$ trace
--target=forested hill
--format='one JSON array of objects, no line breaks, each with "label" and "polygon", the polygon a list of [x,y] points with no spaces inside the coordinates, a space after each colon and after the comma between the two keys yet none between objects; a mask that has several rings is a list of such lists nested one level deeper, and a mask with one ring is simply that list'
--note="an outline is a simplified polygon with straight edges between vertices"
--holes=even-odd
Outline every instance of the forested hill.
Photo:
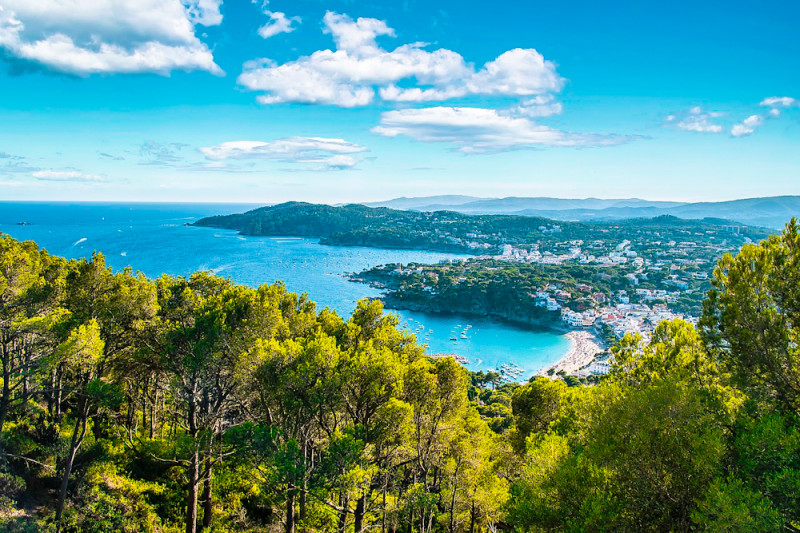
[{"label": "forested hill", "polygon": [[224,215],[202,218],[193,225],[237,230],[245,235],[301,236],[306,237],[326,237],[336,233],[348,232],[370,225],[382,224],[387,218],[396,221],[419,219],[419,213],[400,211],[384,208],[374,209],[359,205],[351,205],[340,207],[299,202],[289,202],[276,205],[263,207],[240,214]]},{"label": "forested hill", "polygon": [[299,202],[290,202],[256,209],[242,214],[210,217],[197,221],[194,225],[238,230],[243,235],[293,236],[321,238],[324,244],[421,249],[473,253],[481,253],[489,249],[493,251],[503,242],[502,236],[539,234],[551,221],[536,217],[508,216],[474,216],[448,211],[426,212],[403,211],[386,208],[371,208],[356,204],[337,207]]},{"label": "forested hill", "polygon": [[[434,250],[475,254],[497,253],[503,245],[537,245],[545,249],[559,242],[574,240],[618,242],[630,238],[633,233],[651,232],[657,237],[681,241],[703,239],[720,232],[729,222],[720,219],[686,220],[670,216],[598,223],[563,222],[537,217],[509,215],[469,215],[452,211],[419,212],[398,210],[387,208],[371,208],[356,204],[337,207],[297,202],[290,202],[273,206],[263,207],[240,214],[217,216],[200,219],[193,225],[237,230],[244,235],[319,237],[324,244]],[[743,228],[738,236],[757,240],[766,236],[767,232],[757,228]]]}]

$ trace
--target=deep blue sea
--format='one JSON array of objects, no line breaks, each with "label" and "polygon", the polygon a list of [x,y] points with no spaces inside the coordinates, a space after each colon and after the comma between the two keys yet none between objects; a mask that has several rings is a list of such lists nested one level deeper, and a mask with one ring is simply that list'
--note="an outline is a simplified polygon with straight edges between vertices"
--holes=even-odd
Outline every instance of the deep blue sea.
[{"label": "deep blue sea", "polygon": [[[20,240],[33,240],[52,254],[73,258],[88,257],[96,250],[103,253],[109,266],[117,270],[128,266],[154,278],[162,274],[186,275],[198,270],[208,270],[251,287],[282,280],[291,291],[307,293],[320,307],[329,306],[347,317],[359,298],[380,296],[380,291],[363,284],[348,281],[345,274],[386,263],[433,262],[462,256],[440,253],[321,245],[314,239],[271,237],[244,237],[233,231],[185,226],[188,222],[210,215],[236,213],[257,207],[252,205],[172,204],[8,203],[0,201],[0,231]],[[403,311],[398,313],[402,325],[417,335],[419,341],[428,345],[430,353],[452,353],[466,356],[471,370],[488,370],[511,362],[524,370],[519,379],[525,379],[538,370],[557,361],[569,349],[569,342],[564,336],[545,331],[534,331],[499,322],[456,315],[435,315]]]}]

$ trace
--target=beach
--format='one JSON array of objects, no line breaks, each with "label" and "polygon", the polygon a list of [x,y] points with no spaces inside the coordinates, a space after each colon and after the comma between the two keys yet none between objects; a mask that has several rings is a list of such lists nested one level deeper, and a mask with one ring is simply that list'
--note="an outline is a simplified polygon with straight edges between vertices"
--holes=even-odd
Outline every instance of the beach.
[{"label": "beach", "polygon": [[576,372],[593,361],[595,356],[605,351],[601,342],[596,335],[589,331],[581,330],[569,331],[565,336],[570,340],[570,349],[559,361],[546,370],[552,369],[556,372],[563,370],[568,374],[572,374]]}]

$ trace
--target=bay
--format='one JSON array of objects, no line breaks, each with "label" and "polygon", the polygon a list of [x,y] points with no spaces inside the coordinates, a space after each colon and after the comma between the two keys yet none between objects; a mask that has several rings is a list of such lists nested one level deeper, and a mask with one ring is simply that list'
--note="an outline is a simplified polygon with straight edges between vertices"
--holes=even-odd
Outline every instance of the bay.
[{"label": "bay", "polygon": [[[188,226],[184,225],[205,216],[242,212],[257,206],[224,204],[106,204],[84,203],[22,203],[0,202],[0,231],[20,240],[32,240],[52,254],[73,258],[89,258],[95,250],[104,253],[108,265],[117,270],[129,266],[153,278],[162,274],[186,276],[197,270],[207,270],[249,286],[282,281],[290,291],[307,293],[321,308],[327,306],[348,317],[360,298],[378,298],[382,292],[366,285],[349,281],[346,274],[386,263],[435,262],[463,257],[455,254],[410,250],[394,250],[320,245],[317,239],[278,237],[244,237],[233,231]],[[504,365],[518,366],[520,380],[557,361],[569,349],[569,340],[556,333],[522,328],[502,322],[473,317],[396,311],[403,327],[415,334],[420,342],[428,345],[429,352],[455,354],[465,357],[471,370],[493,370]]]}]

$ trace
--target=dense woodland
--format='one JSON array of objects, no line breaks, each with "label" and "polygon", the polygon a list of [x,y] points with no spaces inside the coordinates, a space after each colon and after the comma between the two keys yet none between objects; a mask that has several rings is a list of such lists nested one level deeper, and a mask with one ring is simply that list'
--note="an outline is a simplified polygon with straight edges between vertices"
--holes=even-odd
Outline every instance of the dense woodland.
[{"label": "dense woodland", "polygon": [[629,335],[615,349],[615,370],[595,386],[578,386],[576,381],[537,377],[524,384],[501,384],[493,374],[470,374],[450,358],[431,359],[376,301],[362,301],[347,321],[278,284],[251,289],[206,273],[152,280],[128,270],[112,273],[98,253],[90,261],[54,258],[31,243],[0,236],[0,356],[3,360],[0,405],[0,530],[77,532],[142,531],[399,531],[795,531],[800,529],[800,239],[794,221],[781,234],[720,259],[698,329],[683,321],[661,322],[649,343]]},{"label": "dense woodland", "polygon": [[[393,309],[417,309],[430,312],[475,314],[543,325],[560,325],[560,312],[547,311],[542,307],[535,305],[534,293],[550,284],[565,289],[576,296],[565,303],[567,307],[579,311],[594,307],[595,303],[589,299],[590,293],[599,293],[610,299],[617,290],[631,288],[630,280],[624,276],[634,269],[619,267],[600,269],[578,265],[544,265],[520,263],[489,259],[431,265],[408,264],[404,273],[399,275],[395,270],[404,266],[396,264],[378,266],[353,275],[351,279],[363,281],[389,290],[384,299]],[[588,283],[590,288],[581,290],[576,287]]]}]

